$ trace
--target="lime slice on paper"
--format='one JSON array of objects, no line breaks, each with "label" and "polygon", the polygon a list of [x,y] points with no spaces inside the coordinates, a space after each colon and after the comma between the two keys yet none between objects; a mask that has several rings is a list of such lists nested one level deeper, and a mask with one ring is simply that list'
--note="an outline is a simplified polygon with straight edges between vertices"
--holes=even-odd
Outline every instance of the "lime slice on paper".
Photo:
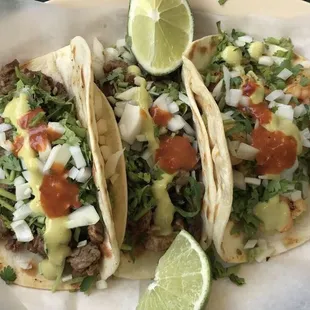
[{"label": "lime slice on paper", "polygon": [[194,310],[202,309],[207,300],[211,285],[211,272],[208,258],[200,246],[190,234],[183,230],[178,235],[171,246],[160,260],[156,270],[154,281],[148,287],[146,291],[140,300],[137,310]]},{"label": "lime slice on paper", "polygon": [[128,34],[131,39],[132,47],[132,51],[141,66],[152,75],[162,75],[167,74],[175,70],[181,64],[182,58],[182,54],[193,40],[193,20],[189,5],[185,0],[131,0],[130,4],[128,22]]}]

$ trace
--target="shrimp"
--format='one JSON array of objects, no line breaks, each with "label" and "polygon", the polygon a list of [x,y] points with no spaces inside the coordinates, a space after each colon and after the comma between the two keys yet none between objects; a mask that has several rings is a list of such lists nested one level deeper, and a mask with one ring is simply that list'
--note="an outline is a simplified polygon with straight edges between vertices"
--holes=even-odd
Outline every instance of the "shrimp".
[{"label": "shrimp", "polygon": [[304,77],[310,78],[310,74],[309,70],[304,70],[302,75],[299,75],[291,81],[284,91],[286,94],[290,94],[297,98],[299,101],[305,104],[310,104],[310,84],[309,84],[305,86],[300,85],[300,80]]}]

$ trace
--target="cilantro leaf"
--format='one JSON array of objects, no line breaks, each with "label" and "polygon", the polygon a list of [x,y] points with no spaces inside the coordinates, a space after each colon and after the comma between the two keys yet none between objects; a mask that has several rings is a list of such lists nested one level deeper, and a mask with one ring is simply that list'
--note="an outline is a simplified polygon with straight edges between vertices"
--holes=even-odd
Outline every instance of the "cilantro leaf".
[{"label": "cilantro leaf", "polygon": [[231,281],[232,282],[239,286],[241,286],[245,284],[245,279],[240,277],[237,275],[233,273],[229,275],[229,278]]},{"label": "cilantro leaf", "polygon": [[16,279],[17,278],[16,274],[14,270],[11,266],[5,266],[0,272],[0,277],[8,284],[9,284],[13,283]]},{"label": "cilantro leaf", "polygon": [[85,277],[80,285],[80,291],[85,293],[85,294],[89,295],[97,279],[97,277],[95,276],[89,276]]},{"label": "cilantro leaf", "polygon": [[276,45],[287,49],[292,50],[293,48],[294,47],[290,38],[283,38],[283,37],[279,39],[271,37],[269,37],[264,40],[265,42],[266,43]]},{"label": "cilantro leaf", "polygon": [[220,5],[224,5],[227,1],[228,0],[218,0],[218,1]]},{"label": "cilantro leaf", "polygon": [[286,180],[282,179],[284,180],[273,180],[269,181],[267,186],[265,189],[262,199],[262,201],[267,201],[276,195],[286,193],[292,191],[292,185],[294,189],[294,182],[293,182]]},{"label": "cilantro leaf", "polygon": [[300,80],[300,85],[303,87],[308,86],[310,83],[310,78],[306,77],[307,76],[302,76]]},{"label": "cilantro leaf", "polygon": [[0,166],[5,169],[17,171],[22,171],[21,167],[20,162],[14,155],[11,154],[7,156],[2,156],[0,159]]}]

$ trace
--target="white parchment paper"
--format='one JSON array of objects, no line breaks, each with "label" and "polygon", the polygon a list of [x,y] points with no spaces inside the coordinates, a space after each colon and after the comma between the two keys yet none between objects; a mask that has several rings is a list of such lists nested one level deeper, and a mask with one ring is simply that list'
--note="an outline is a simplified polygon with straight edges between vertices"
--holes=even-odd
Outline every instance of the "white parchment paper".
[{"label": "white parchment paper", "polygon": [[[116,39],[125,36],[126,26],[127,1],[105,2],[100,6],[88,9],[67,9],[48,4],[37,3],[31,0],[0,0],[0,66],[17,57],[21,62],[44,54],[68,44],[71,38],[77,35],[83,36],[91,43],[94,35],[107,45],[115,43]],[[207,310],[310,310],[310,243],[303,246],[273,259],[266,263],[249,265],[241,268],[241,275],[245,277],[247,284],[242,287],[238,287],[226,280],[214,281]],[[34,290],[15,286],[8,287],[0,280],[0,309],[7,310],[24,310],[25,308],[33,310],[93,310],[102,309],[125,310],[133,310],[137,304],[139,297],[147,285],[146,281],[134,281],[111,279],[107,290],[95,292],[88,297],[81,293],[59,292],[53,294],[47,291]],[[194,11],[196,38],[216,32],[215,21],[222,20],[224,28],[238,28],[258,38],[269,36],[288,36],[292,38],[298,52],[310,59],[310,17],[305,17],[294,20],[280,20],[261,17],[249,16],[242,18],[238,17],[216,16]]]}]

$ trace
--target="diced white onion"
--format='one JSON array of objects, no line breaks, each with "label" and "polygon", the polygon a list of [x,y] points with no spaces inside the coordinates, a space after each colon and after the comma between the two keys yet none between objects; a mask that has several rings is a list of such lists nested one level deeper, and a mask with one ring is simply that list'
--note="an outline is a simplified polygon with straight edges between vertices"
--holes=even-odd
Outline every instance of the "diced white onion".
[{"label": "diced white onion", "polygon": [[190,104],[189,100],[187,96],[180,92],[179,93],[179,100],[180,100],[189,106],[190,106]]},{"label": "diced white onion", "polygon": [[262,181],[262,185],[266,188],[268,186],[268,182],[270,182],[266,179],[263,179]]},{"label": "diced white onion", "polygon": [[100,147],[100,150],[103,157],[106,162],[111,155],[112,155],[112,151],[110,147],[105,145],[104,145]]},{"label": "diced white onion", "polygon": [[[28,171],[22,171],[22,174],[24,178],[28,183],[30,179],[30,172]],[[22,182],[21,184],[23,184]]]},{"label": "diced white onion", "polygon": [[16,202],[14,206],[15,209],[19,209],[20,207],[24,205],[24,202],[21,200],[20,200]]},{"label": "diced white onion", "polygon": [[169,104],[168,107],[170,113],[174,114],[178,112],[179,112],[179,107],[177,103],[175,102],[173,102]]},{"label": "diced white onion", "polygon": [[65,129],[62,124],[61,124],[58,122],[48,122],[48,129],[50,129],[62,135],[64,134],[65,130]]},{"label": "diced white onion", "polygon": [[79,174],[79,170],[75,167],[74,166],[69,170],[68,177],[71,178],[73,180],[75,180],[78,174]]},{"label": "diced white onion", "polygon": [[83,206],[74,211],[68,215],[68,220],[66,223],[67,228],[72,229],[78,227],[93,225],[97,223],[100,219],[100,218],[95,208],[91,205],[86,205],[88,206]]},{"label": "diced white onion", "polygon": [[73,278],[72,274],[62,277],[62,282],[67,282],[72,280]]},{"label": "diced white onion", "polygon": [[124,150],[124,149],[115,153],[110,156],[106,163],[105,170],[105,175],[106,179],[108,179],[113,175],[115,174],[116,168],[119,161],[119,160],[123,154]]},{"label": "diced white onion", "polygon": [[255,247],[258,241],[259,240],[254,240],[254,239],[252,240],[248,240],[244,247],[244,249],[251,249]]},{"label": "diced white onion", "polygon": [[285,179],[289,181],[292,181],[293,180],[293,176],[295,172],[299,166],[299,162],[297,158],[296,159],[292,167],[289,168],[284,170],[281,174],[281,179]]},{"label": "diced white onion", "polygon": [[122,56],[122,57],[127,63],[132,64],[136,62],[134,55],[129,52],[126,49],[125,52],[123,52],[121,56]]},{"label": "diced white onion", "polygon": [[280,99],[281,103],[286,104],[286,105],[289,104],[290,100],[291,102],[292,96],[291,94],[286,94]]},{"label": "diced white onion", "polygon": [[258,239],[258,247],[263,250],[267,250],[268,248],[267,241],[264,239]]},{"label": "diced white onion", "polygon": [[54,163],[58,163],[64,166],[67,164],[71,157],[71,154],[69,150],[69,146],[66,144],[62,144],[64,145],[57,145],[53,147],[45,164],[43,168],[43,172],[45,172],[49,170],[52,166]]},{"label": "diced white onion", "polygon": [[223,70],[225,86],[226,93],[225,98],[226,103],[228,104],[230,101],[230,73],[228,69],[224,64],[223,66]]},{"label": "diced white onion", "polygon": [[246,35],[238,37],[238,40],[248,43],[250,43],[254,40],[253,39],[252,37],[248,35]]},{"label": "diced white onion", "polygon": [[19,185],[24,184],[25,183],[25,179],[21,176],[17,176],[19,177],[15,178],[14,183],[15,188],[18,184]]},{"label": "diced white onion", "polygon": [[122,140],[130,144],[130,145],[134,143],[136,136],[140,134],[141,130],[142,122],[142,117],[140,111],[140,107],[127,104],[122,115],[119,125]]},{"label": "diced white onion", "polygon": [[1,167],[0,170],[0,179],[5,179],[5,172]]},{"label": "diced white onion", "polygon": [[23,242],[30,242],[32,239],[33,241],[33,235],[27,223],[23,220],[19,220],[11,223],[11,227],[13,230],[18,241]]},{"label": "diced white onion", "polygon": [[4,143],[6,139],[6,135],[5,132],[0,132],[0,143]]},{"label": "diced white onion", "polygon": [[193,128],[186,122],[185,123],[183,128],[186,133],[191,136],[195,136],[195,132]]},{"label": "diced white onion", "polygon": [[133,87],[121,93],[116,95],[115,98],[119,100],[126,101],[134,100],[134,99],[136,95],[139,90],[139,87]]},{"label": "diced white onion", "polygon": [[302,192],[298,190],[295,191],[290,194],[291,200],[295,202],[296,201],[302,199]]},{"label": "diced white onion", "polygon": [[230,120],[233,118],[231,116],[226,114],[227,113],[221,113],[222,120]]},{"label": "diced white onion", "polygon": [[259,150],[249,145],[242,142],[239,146],[237,151],[236,152],[236,157],[240,159],[249,160],[254,160],[256,156],[259,151]]},{"label": "diced white onion", "polygon": [[2,123],[0,125],[0,132],[5,132],[13,128],[12,127],[10,124]]},{"label": "diced white onion", "polygon": [[185,125],[186,122],[184,120],[180,115],[176,115],[171,119],[170,119],[167,125],[167,127],[170,131],[175,132],[182,129]]},{"label": "diced white onion", "polygon": [[168,106],[169,104],[173,102],[172,98],[170,98],[168,93],[163,93],[154,101],[153,106],[158,106],[161,110],[168,111],[169,111]]},{"label": "diced white onion", "polygon": [[13,150],[13,145],[11,141],[10,140],[6,140],[6,141],[0,143],[0,146],[7,151],[10,152]]},{"label": "diced white onion", "polygon": [[148,149],[146,149],[142,155],[141,157],[145,160],[148,160],[152,155],[151,151]]},{"label": "diced white onion", "polygon": [[257,178],[247,177],[245,177],[245,183],[246,183],[259,186],[261,184],[261,180]]},{"label": "diced white onion", "polygon": [[145,79],[144,78],[140,76],[136,76],[134,79],[134,84],[138,86],[141,86],[145,81]]},{"label": "diced white onion", "polygon": [[267,95],[265,99],[268,101],[275,101],[276,99],[281,98],[284,96],[284,92],[281,90],[276,90],[272,91],[268,96]]},{"label": "diced white onion", "polygon": [[274,62],[272,58],[273,57],[267,56],[261,56],[260,58],[259,56],[258,63],[261,65],[268,66],[272,66]]},{"label": "diced white onion", "polygon": [[184,132],[183,137],[184,137],[188,139],[191,143],[195,141],[195,138],[194,137],[189,135],[185,133]]},{"label": "diced white onion", "polygon": [[23,159],[20,159],[20,160],[23,170],[26,170],[27,168],[25,163]]},{"label": "diced white onion", "polygon": [[212,96],[217,100],[219,100],[222,93],[222,89],[224,80],[222,78],[216,85],[213,90],[212,92]]},{"label": "diced white onion", "polygon": [[28,183],[23,183],[25,184],[20,184],[15,187],[16,191],[15,192],[16,196],[16,200],[24,200],[30,198],[31,194],[32,193],[26,190],[30,189],[31,190],[30,184]]},{"label": "diced white onion", "polygon": [[29,202],[28,204],[24,204],[17,209],[13,213],[13,221],[16,221],[23,220],[29,216],[32,212],[31,208],[30,207]]},{"label": "diced white onion", "polygon": [[235,45],[239,47],[242,47],[246,45],[246,42],[245,41],[237,40],[239,39],[235,40]]},{"label": "diced white onion", "polygon": [[299,104],[301,105],[297,105],[294,109],[294,117],[297,118],[306,114],[307,112],[306,108],[305,108],[304,104]]},{"label": "diced white onion", "polygon": [[250,102],[250,98],[247,96],[242,96],[240,100],[240,104],[243,106],[248,106]]},{"label": "diced white onion", "polygon": [[271,109],[277,106],[279,103],[275,102],[276,101],[272,101],[268,104],[268,108]]},{"label": "diced white onion", "polygon": [[276,76],[279,78],[280,78],[285,81],[286,80],[294,74],[289,70],[286,68],[285,68]]},{"label": "diced white onion", "polygon": [[123,39],[118,39],[116,42],[116,47],[119,51],[120,50],[126,46],[126,42],[125,38],[121,38]]},{"label": "diced white onion", "polygon": [[148,140],[147,139],[145,135],[141,134],[136,136],[136,140],[140,142],[144,142]]},{"label": "diced white onion", "polygon": [[281,63],[287,58],[282,57],[272,56],[272,58],[275,64],[279,65],[280,67]]},{"label": "diced white onion", "polygon": [[262,250],[255,258],[255,259],[258,263],[262,262],[266,260],[266,258],[270,257],[275,250],[273,249],[275,248],[269,248],[266,250]]},{"label": "diced white onion", "polygon": [[77,248],[86,246],[87,244],[87,240],[82,240],[84,241],[80,241],[77,245]]},{"label": "diced white onion", "polygon": [[80,147],[78,146],[70,146],[69,149],[70,152],[72,157],[73,157],[74,163],[75,161],[75,166],[79,169],[86,166],[86,162],[84,158],[83,154]]},{"label": "diced white onion", "polygon": [[277,106],[277,112],[276,110],[275,114],[284,118],[292,121],[294,117],[294,112],[293,107],[289,105],[279,104]]},{"label": "diced white onion", "polygon": [[307,148],[310,148],[310,142],[307,138],[306,140],[303,136],[301,136],[302,140],[301,138],[302,142],[302,145]]},{"label": "diced white onion", "polygon": [[43,151],[39,151],[39,157],[41,161],[46,162],[46,161],[48,158],[50,154],[51,150],[51,144],[48,142],[46,145],[45,150]]},{"label": "diced white onion", "polygon": [[106,57],[106,62],[110,62],[109,61],[118,59],[119,54],[118,50],[114,49],[116,48],[109,47],[104,50],[104,54]]},{"label": "diced white onion", "polygon": [[235,170],[233,170],[233,178],[234,186],[242,190],[246,190],[246,184],[244,179],[244,175],[240,172]]},{"label": "diced white onion", "polygon": [[228,103],[227,101],[227,105],[234,107],[237,107],[242,97],[242,90],[238,89],[230,89],[229,98],[230,98]]},{"label": "diced white onion", "polygon": [[101,290],[103,290],[107,288],[108,286],[106,281],[104,280],[100,280],[96,282],[96,289]]},{"label": "diced white onion", "polygon": [[77,182],[82,183],[86,182],[91,176],[91,169],[88,167],[84,167],[80,169],[78,174],[75,179]]},{"label": "diced white onion", "polygon": [[239,147],[240,143],[240,141],[232,141],[228,139],[227,138],[227,142],[229,150],[231,155],[236,156],[236,152]]},{"label": "diced white onion", "polygon": [[114,109],[114,113],[117,117],[121,118],[123,114],[124,110],[124,108],[118,107],[116,106]]}]

